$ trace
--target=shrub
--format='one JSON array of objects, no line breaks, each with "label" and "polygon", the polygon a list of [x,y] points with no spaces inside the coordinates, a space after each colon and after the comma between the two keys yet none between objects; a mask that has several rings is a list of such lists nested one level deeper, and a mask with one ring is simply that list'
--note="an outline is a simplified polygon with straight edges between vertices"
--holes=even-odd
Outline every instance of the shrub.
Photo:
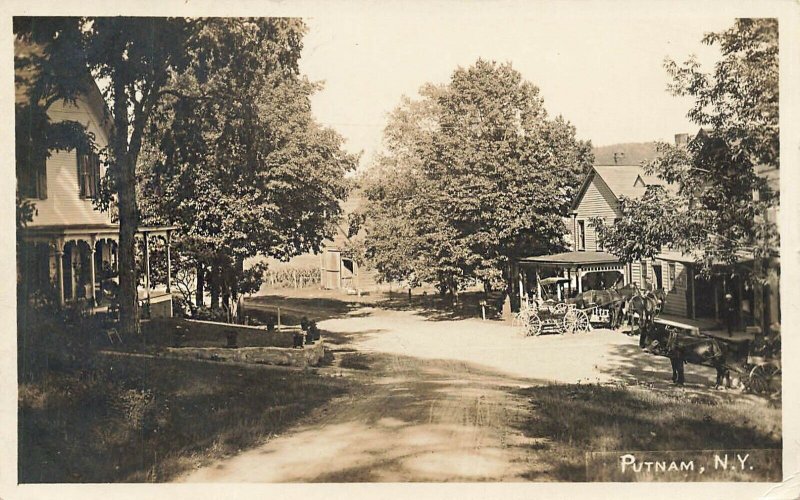
[{"label": "shrub", "polygon": [[227,315],[225,311],[221,308],[217,309],[211,309],[207,307],[203,306],[198,308],[195,314],[195,319],[209,321],[223,322],[227,322]]}]

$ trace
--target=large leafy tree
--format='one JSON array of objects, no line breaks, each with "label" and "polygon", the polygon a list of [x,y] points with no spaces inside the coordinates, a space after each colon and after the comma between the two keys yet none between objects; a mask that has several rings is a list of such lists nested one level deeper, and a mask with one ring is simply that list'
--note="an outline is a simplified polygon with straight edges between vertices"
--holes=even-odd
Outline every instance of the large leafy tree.
[{"label": "large leafy tree", "polygon": [[[623,208],[624,218],[643,221],[641,226],[621,224],[600,229],[604,247],[619,255],[627,255],[626,241],[641,240],[641,231],[646,228],[658,234],[645,243],[644,255],[656,254],[664,240],[670,240],[672,247],[699,256],[699,264],[707,274],[718,264],[733,265],[746,256],[755,255],[757,263],[777,248],[777,235],[774,222],[764,215],[778,204],[779,198],[757,170],[767,168],[779,169],[778,58],[778,25],[776,19],[738,19],[730,29],[706,35],[702,42],[720,47],[721,56],[712,73],[705,73],[693,57],[681,65],[669,59],[664,64],[673,81],[668,89],[676,95],[695,97],[695,102],[687,115],[702,129],[685,148],[666,144],[658,144],[659,157],[645,166],[648,171],[677,186],[679,214],[668,224],[655,226],[647,221],[649,212],[668,213],[676,203],[674,199],[652,199],[649,204],[630,204]],[[757,277],[764,272],[757,264],[754,270]]]},{"label": "large leafy tree", "polygon": [[423,87],[420,101],[404,100],[391,116],[385,134],[387,151],[376,163],[365,193],[375,208],[368,242],[370,252],[378,262],[378,269],[391,277],[409,277],[438,284],[442,290],[456,291],[466,280],[479,279],[489,288],[508,285],[515,260],[524,255],[539,254],[563,248],[563,219],[579,179],[593,161],[589,143],[576,140],[574,127],[562,118],[549,119],[538,90],[509,65],[479,59],[472,67],[456,69],[448,85]]},{"label": "large leafy tree", "polygon": [[211,19],[197,32],[187,52],[188,64],[184,71],[171,75],[163,90],[170,95],[152,114],[146,142],[153,153],[141,158],[139,173],[145,220],[149,223],[177,224],[182,228],[178,245],[191,259],[177,262],[195,266],[200,300],[206,284],[212,293],[212,307],[219,305],[219,298],[234,301],[238,294],[257,288],[260,268],[245,272],[243,261],[258,254],[285,259],[303,252],[319,250],[323,238],[331,236],[331,223],[340,213],[339,200],[346,196],[345,173],[355,167],[356,158],[341,151],[342,139],[332,131],[321,127],[313,120],[309,97],[318,87],[300,75],[298,65],[305,28],[300,19]]}]

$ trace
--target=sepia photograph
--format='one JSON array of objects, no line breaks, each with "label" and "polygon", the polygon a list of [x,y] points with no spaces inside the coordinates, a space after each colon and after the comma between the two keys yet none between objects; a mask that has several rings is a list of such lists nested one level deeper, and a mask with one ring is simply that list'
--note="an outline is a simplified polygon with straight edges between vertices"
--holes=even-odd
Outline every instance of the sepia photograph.
[{"label": "sepia photograph", "polygon": [[781,483],[785,478],[782,301],[792,281],[781,283],[781,240],[794,215],[781,210],[781,116],[784,67],[798,61],[781,53],[787,27],[795,33],[798,16],[753,16],[726,9],[664,15],[641,8],[628,12],[609,3],[534,2],[510,12],[488,1],[410,9],[354,3],[340,13],[333,5],[297,15],[121,15],[31,15],[22,9],[8,19],[7,46],[13,41],[13,179],[9,167],[6,184],[15,191],[16,307],[5,323],[16,330],[16,373],[3,372],[16,389],[16,468],[6,480],[23,485],[62,483]]}]

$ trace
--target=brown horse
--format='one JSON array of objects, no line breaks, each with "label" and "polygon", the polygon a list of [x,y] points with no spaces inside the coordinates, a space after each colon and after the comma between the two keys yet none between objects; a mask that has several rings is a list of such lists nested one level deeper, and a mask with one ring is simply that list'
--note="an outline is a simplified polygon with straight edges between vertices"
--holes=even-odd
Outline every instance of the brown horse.
[{"label": "brown horse", "polygon": [[619,288],[615,287],[611,289],[616,293],[618,299],[616,303],[614,314],[616,321],[614,325],[614,329],[620,327],[627,311],[629,310],[629,301],[634,297],[640,295],[638,287],[635,283],[631,283]]},{"label": "brown horse", "polygon": [[648,351],[654,354],[666,356],[670,359],[672,370],[672,381],[677,385],[684,385],[684,364],[689,363],[713,367],[716,371],[716,379],[715,388],[720,387],[725,379],[726,386],[730,387],[731,383],[730,370],[742,371],[750,345],[750,341],[735,343],[722,342],[715,338],[706,336],[697,337],[681,336],[675,331],[667,328],[663,329],[652,326],[647,328],[645,334]]},{"label": "brown horse", "polygon": [[611,328],[615,328],[619,321],[618,316],[618,312],[621,308],[622,301],[618,292],[613,289],[605,289],[601,290],[591,290],[580,293],[566,302],[575,304],[578,309],[587,309],[596,306],[609,309],[609,319]]}]

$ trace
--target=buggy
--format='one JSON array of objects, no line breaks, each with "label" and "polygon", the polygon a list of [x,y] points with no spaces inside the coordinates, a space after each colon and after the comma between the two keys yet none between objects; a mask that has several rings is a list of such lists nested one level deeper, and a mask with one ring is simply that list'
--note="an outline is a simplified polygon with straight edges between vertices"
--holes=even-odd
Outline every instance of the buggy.
[{"label": "buggy", "polygon": [[541,280],[542,298],[527,299],[522,305],[516,319],[525,336],[536,336],[546,333],[555,333],[562,334],[566,333],[587,332],[591,330],[590,318],[586,311],[578,308],[576,304],[554,299],[547,289],[553,286],[559,286],[567,282],[566,278],[555,277]]}]

